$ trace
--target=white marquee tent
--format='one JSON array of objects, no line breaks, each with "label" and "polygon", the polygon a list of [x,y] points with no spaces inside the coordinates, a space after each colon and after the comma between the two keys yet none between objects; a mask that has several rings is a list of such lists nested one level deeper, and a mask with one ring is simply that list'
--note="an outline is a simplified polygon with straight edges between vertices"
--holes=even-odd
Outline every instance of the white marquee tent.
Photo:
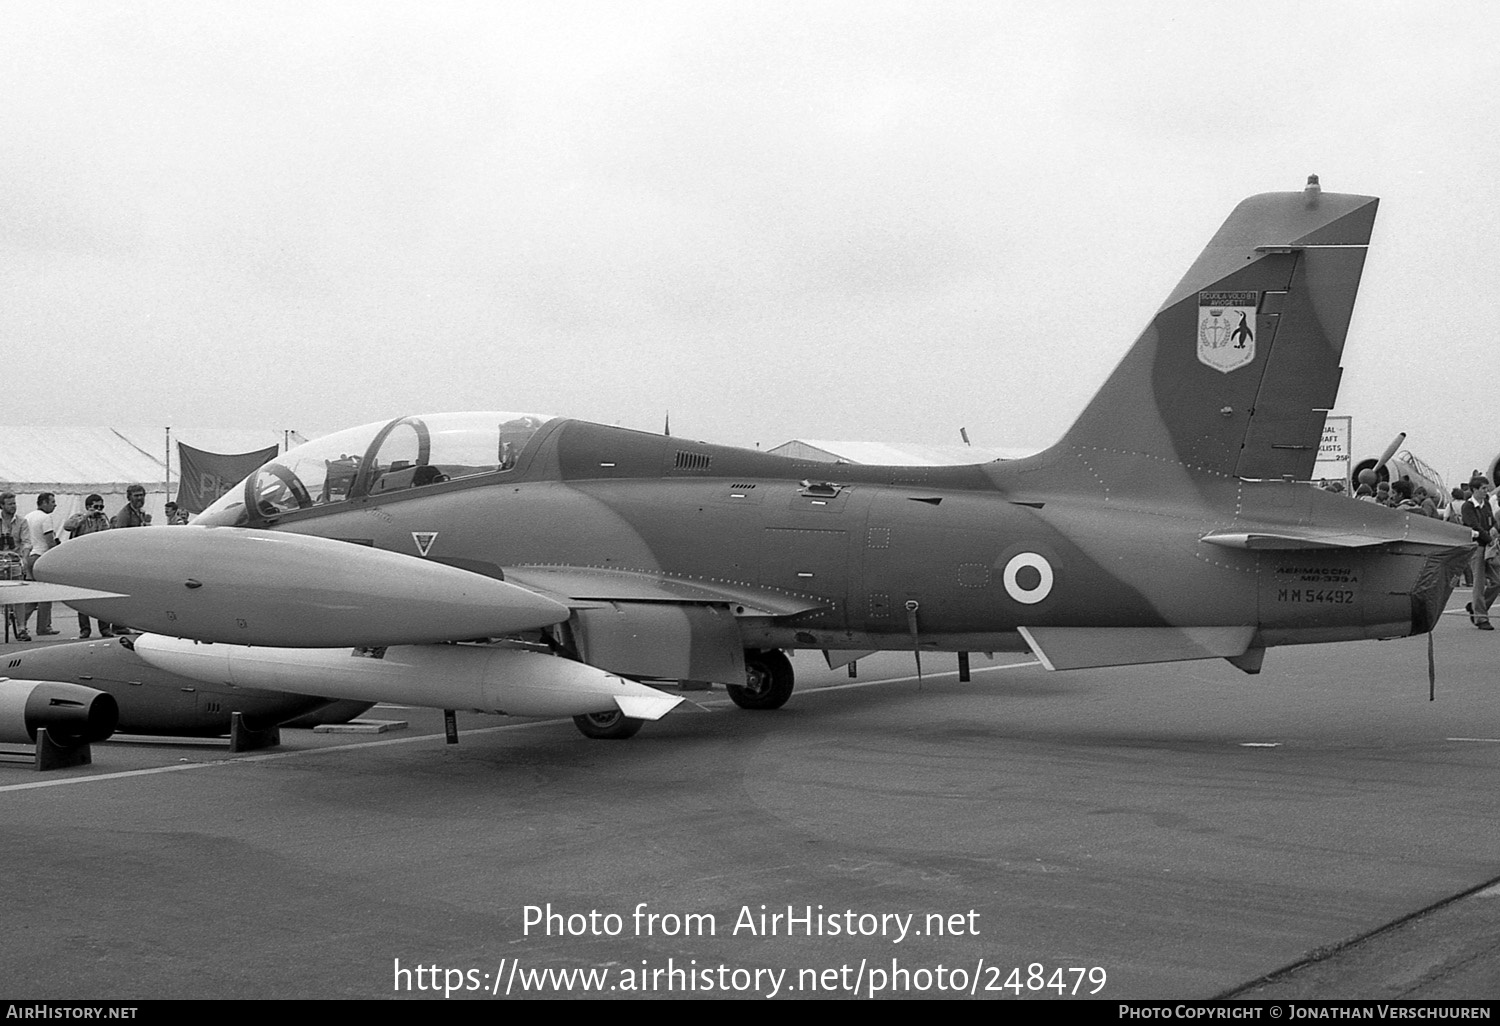
[{"label": "white marquee tent", "polygon": [[794,439],[768,450],[772,454],[819,462],[903,466],[941,466],[975,464],[1004,459],[1016,459],[1035,454],[1039,450],[963,445],[926,445],[915,443],[893,443],[847,440]]},{"label": "white marquee tent", "polygon": [[169,440],[164,429],[132,431],[103,427],[33,426],[0,426],[0,490],[16,492],[20,514],[33,511],[37,494],[49,491],[56,494],[55,526],[59,530],[70,514],[82,511],[86,495],[97,492],[105,498],[106,512],[112,515],[125,505],[125,491],[131,483],[141,483],[147,490],[146,508],[156,524],[163,524],[168,481],[175,496],[179,478],[176,443],[180,441],[195,448],[218,453],[243,453],[277,445],[282,451],[307,439],[293,430],[172,429]]}]

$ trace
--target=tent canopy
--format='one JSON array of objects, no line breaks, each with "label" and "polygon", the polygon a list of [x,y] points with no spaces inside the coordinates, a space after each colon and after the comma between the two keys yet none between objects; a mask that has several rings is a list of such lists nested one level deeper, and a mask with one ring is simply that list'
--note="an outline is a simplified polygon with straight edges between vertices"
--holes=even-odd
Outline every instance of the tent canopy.
[{"label": "tent canopy", "polygon": [[851,440],[794,439],[768,450],[772,454],[820,462],[838,462],[867,465],[924,466],[966,465],[1029,456],[1040,450],[963,445],[927,445],[916,443],[891,443]]},{"label": "tent canopy", "polygon": [[[66,426],[0,426],[0,489],[17,493],[19,511],[25,513],[35,509],[36,494],[53,491],[58,501],[53,520],[59,529],[69,515],[83,510],[83,499],[92,492],[102,495],[111,516],[125,504],[126,487],[137,482],[147,489],[146,509],[157,524],[164,523],[163,508],[168,496],[168,443],[165,429],[143,430]],[[277,446],[298,445],[308,439],[298,432],[266,429],[173,429],[171,433],[170,478],[174,493],[180,477],[176,447],[177,441],[206,451],[231,454]]]}]

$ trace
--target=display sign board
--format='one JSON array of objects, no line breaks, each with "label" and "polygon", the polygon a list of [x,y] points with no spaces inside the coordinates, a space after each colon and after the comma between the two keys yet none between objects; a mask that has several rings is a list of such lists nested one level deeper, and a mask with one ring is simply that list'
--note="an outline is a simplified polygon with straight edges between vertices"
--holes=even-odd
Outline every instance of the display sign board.
[{"label": "display sign board", "polygon": [[1352,418],[1348,416],[1326,416],[1318,453],[1311,478],[1315,482],[1325,479],[1342,481],[1348,484],[1352,461]]}]

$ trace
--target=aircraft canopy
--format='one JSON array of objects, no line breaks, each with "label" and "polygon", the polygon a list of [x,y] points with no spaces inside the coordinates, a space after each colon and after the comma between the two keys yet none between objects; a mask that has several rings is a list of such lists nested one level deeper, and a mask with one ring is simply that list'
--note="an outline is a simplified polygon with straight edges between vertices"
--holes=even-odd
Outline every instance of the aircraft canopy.
[{"label": "aircraft canopy", "polygon": [[480,475],[504,473],[514,468],[526,445],[551,416],[500,412],[474,412],[409,416],[348,429],[297,446],[261,467],[193,520],[196,524],[239,526],[310,508]]}]

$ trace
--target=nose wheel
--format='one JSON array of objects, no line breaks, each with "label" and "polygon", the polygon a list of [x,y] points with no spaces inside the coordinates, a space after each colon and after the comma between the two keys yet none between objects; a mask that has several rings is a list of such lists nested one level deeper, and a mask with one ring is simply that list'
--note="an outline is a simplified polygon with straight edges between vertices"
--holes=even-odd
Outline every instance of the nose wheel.
[{"label": "nose wheel", "polygon": [[785,704],[791,695],[794,687],[794,671],[787,656],[781,650],[747,650],[745,654],[746,685],[727,685],[727,690],[732,701],[741,708],[752,710],[770,710],[779,708]]},{"label": "nose wheel", "polygon": [[611,711],[581,715],[573,717],[575,725],[583,735],[591,739],[616,740],[623,740],[634,736],[642,727],[644,720],[625,716],[621,711]]}]

